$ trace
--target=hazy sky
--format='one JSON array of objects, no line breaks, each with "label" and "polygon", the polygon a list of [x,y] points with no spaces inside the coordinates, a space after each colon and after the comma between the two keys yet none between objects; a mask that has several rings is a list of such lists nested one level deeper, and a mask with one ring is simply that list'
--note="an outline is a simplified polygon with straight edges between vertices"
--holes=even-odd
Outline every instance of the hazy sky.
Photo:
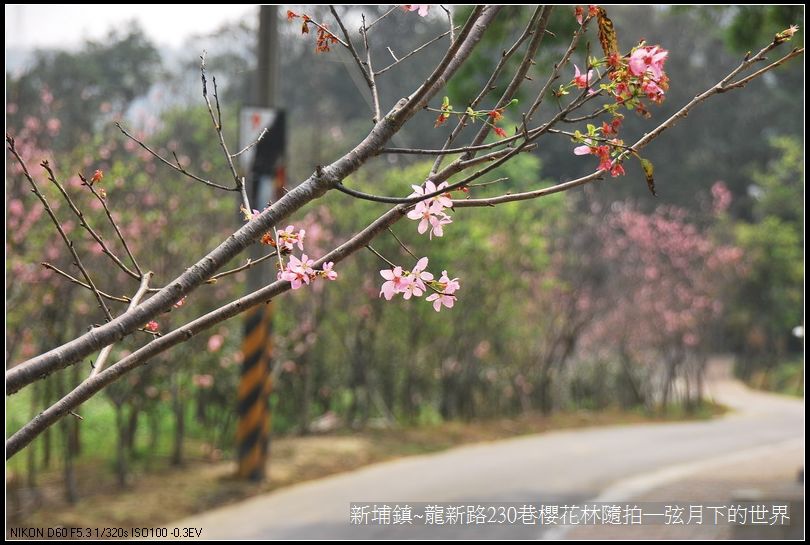
[{"label": "hazy sky", "polygon": [[139,21],[149,37],[159,45],[178,46],[190,35],[213,30],[221,26],[224,22],[240,18],[248,12],[256,9],[256,5],[198,5],[190,6],[171,5],[11,5],[5,4],[6,47],[69,47],[79,45],[85,38],[102,38],[112,27],[118,27],[134,18]]}]

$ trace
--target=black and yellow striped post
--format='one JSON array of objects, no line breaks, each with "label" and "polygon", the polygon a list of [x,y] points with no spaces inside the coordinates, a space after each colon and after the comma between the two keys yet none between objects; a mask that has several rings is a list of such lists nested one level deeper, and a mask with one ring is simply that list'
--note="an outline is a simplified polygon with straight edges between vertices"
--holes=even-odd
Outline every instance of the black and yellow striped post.
[{"label": "black and yellow striped post", "polygon": [[270,418],[268,398],[272,386],[270,376],[270,360],[272,353],[271,333],[272,304],[256,306],[247,313],[242,349],[243,359],[240,383],[238,389],[238,416],[237,433],[238,477],[258,481],[264,479],[267,454]]},{"label": "black and yellow striped post", "polygon": [[[278,77],[279,55],[277,23],[278,19],[278,6],[263,5],[260,9],[256,101],[255,106],[243,108],[240,118],[240,149],[249,149],[240,158],[243,168],[249,172],[248,185],[252,207],[261,210],[281,197],[285,183],[285,164],[286,134],[285,111],[277,104],[279,83]],[[269,399],[272,389],[271,361],[273,348],[271,336],[273,308],[270,303],[252,309],[246,313],[242,350],[243,358],[242,370],[237,396],[238,420],[236,438],[239,477],[256,481],[264,479],[267,465],[271,419]],[[247,291],[252,292],[276,280],[276,260],[267,260],[247,270]],[[266,254],[269,248],[255,243],[250,249],[250,258],[254,261]]]}]

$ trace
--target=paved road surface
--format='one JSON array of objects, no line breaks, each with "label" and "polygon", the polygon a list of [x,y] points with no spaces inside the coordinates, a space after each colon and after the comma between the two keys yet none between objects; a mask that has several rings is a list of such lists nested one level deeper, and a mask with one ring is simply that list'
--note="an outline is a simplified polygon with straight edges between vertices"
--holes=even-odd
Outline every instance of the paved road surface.
[{"label": "paved road surface", "polygon": [[[359,470],[291,487],[176,522],[177,527],[203,527],[203,538],[258,538],[281,539],[325,538],[351,539],[417,538],[542,538],[537,527],[506,527],[462,528],[353,526],[349,524],[350,503],[392,502],[401,504],[409,502],[453,503],[486,502],[567,503],[591,501],[624,501],[668,482],[675,482],[696,471],[706,471],[728,460],[772,459],[774,464],[789,463],[778,454],[784,450],[804,453],[804,406],[801,400],[752,391],[721,375],[711,380],[707,388],[714,399],[734,409],[729,415],[711,421],[602,427],[561,431],[457,448],[441,453],[414,457],[373,465]],[[790,474],[800,469],[792,456]]]}]

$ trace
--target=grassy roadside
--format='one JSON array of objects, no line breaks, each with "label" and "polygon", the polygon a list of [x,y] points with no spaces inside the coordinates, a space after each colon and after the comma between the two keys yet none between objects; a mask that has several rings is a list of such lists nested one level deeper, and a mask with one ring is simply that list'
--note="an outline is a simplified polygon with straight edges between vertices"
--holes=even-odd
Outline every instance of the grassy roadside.
[{"label": "grassy roadside", "polygon": [[800,397],[804,396],[804,360],[799,358],[785,361],[768,370],[755,372],[747,382],[752,388]]},{"label": "grassy roadside", "polygon": [[550,416],[532,415],[479,422],[450,422],[413,428],[379,429],[304,437],[286,437],[272,440],[268,482],[258,484],[249,484],[234,480],[234,463],[205,461],[199,456],[180,468],[171,468],[168,464],[135,474],[127,490],[120,490],[106,467],[99,467],[88,461],[77,467],[80,501],[72,506],[62,499],[61,472],[55,471],[41,475],[37,493],[18,485],[7,487],[7,524],[34,527],[52,527],[57,526],[90,528],[109,527],[162,526],[192,514],[297,483],[359,468],[369,464],[405,456],[434,452],[465,444],[490,441],[547,431],[582,427],[671,421],[689,418],[709,418],[723,412],[723,407],[708,406],[691,415],[676,411],[663,415],[649,415],[639,411],[603,410],[598,412],[580,411],[555,414]]}]

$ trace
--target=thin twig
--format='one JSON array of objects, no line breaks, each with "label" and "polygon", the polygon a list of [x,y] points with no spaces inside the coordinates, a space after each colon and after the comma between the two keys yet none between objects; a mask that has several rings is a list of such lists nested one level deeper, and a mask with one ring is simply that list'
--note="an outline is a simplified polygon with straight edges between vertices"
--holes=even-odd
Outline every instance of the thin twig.
[{"label": "thin twig", "polygon": [[119,228],[116,221],[114,220],[105,200],[95,189],[92,183],[88,182],[85,177],[79,174],[79,177],[82,182],[92,193],[101,204],[109,221],[113,227],[126,252],[133,264],[139,276],[142,277],[143,273],[127,243],[125,238]]},{"label": "thin twig", "polygon": [[373,122],[376,124],[381,118],[381,114],[379,94],[375,78],[375,74],[371,59],[371,52],[369,44],[367,28],[365,24],[365,15],[361,14],[362,25],[361,29],[366,53],[366,59],[365,64],[367,72],[367,80],[372,94],[373,110]]},{"label": "thin twig", "polygon": [[[45,268],[50,270],[64,277],[70,281],[84,288],[92,291],[92,287],[86,283],[78,279],[66,272],[47,262],[41,262],[40,264]],[[121,297],[112,295],[98,289],[98,293],[103,297],[110,300],[125,303],[129,303],[130,299],[126,297]]]},{"label": "thin twig", "polygon": [[758,77],[764,73],[772,69],[781,65],[804,52],[804,48],[795,48],[789,53],[778,60],[766,66],[744,78],[732,83],[724,84],[721,92],[725,92],[732,89],[743,87],[752,80]]},{"label": "thin twig", "polygon": [[389,70],[408,58],[419,52],[423,49],[431,45],[437,41],[451,33],[451,31],[447,31],[433,38],[400,58],[397,58],[393,51],[390,47],[387,48],[389,52],[394,59],[394,62],[381,69],[374,72],[374,75],[380,75]]},{"label": "thin twig", "polygon": [[206,282],[211,284],[216,283],[218,279],[230,275],[235,274],[244,270],[250,269],[253,266],[272,257],[276,256],[279,253],[275,251],[271,253],[254,260],[249,259],[245,265],[219,273],[210,277]]},{"label": "thin twig", "polygon": [[371,23],[366,27],[368,31],[369,30],[379,22],[389,15],[390,14],[398,9],[397,5],[386,12]]},{"label": "thin twig", "polygon": [[137,144],[161,162],[192,180],[202,183],[208,186],[227,191],[235,191],[236,188],[224,186],[202,178],[190,172],[189,172],[178,163],[174,164],[169,161],[153,150],[140,140],[125,130],[119,122],[115,122],[116,127],[127,137]]},{"label": "thin twig", "polygon": [[246,147],[239,151],[231,155],[232,158],[235,158],[241,155],[259,143],[264,137],[269,130],[265,127],[257,138],[253,142],[249,143]]},{"label": "thin twig", "polygon": [[395,233],[391,227],[386,228],[389,232],[395,239],[404,250],[415,259],[419,259],[399,238]]},{"label": "thin twig", "polygon": [[368,249],[378,257],[390,266],[392,269],[396,267],[396,265],[392,262],[386,258],[372,247],[370,244],[367,244],[366,247]]},{"label": "thin twig", "polygon": [[374,85],[374,82],[372,78],[373,73],[368,65],[364,65],[360,58],[358,53],[342,20],[338,14],[334,6],[330,5],[330,10],[342,32],[346,40],[345,46],[351,54],[359,68],[367,84],[371,89]]}]

